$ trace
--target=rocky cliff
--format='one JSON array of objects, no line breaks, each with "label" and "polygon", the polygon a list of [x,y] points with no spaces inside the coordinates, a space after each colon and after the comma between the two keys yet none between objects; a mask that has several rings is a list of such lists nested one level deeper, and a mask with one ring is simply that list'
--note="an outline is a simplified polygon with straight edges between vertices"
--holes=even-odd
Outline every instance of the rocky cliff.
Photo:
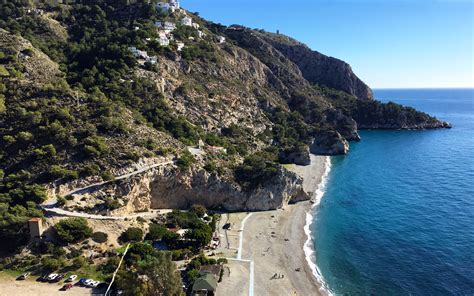
[{"label": "rocky cliff", "polygon": [[[324,55],[287,36],[236,26],[227,27],[213,23],[183,9],[168,13],[159,12],[151,1],[109,1],[87,2],[38,6],[39,10],[29,10],[30,0],[20,4],[0,3],[0,192],[14,201],[28,183],[36,186],[69,184],[83,180],[110,180],[119,172],[126,171],[144,159],[152,160],[163,156],[175,160],[179,168],[156,170],[139,177],[116,183],[109,195],[98,192],[93,194],[92,210],[87,204],[77,203],[86,210],[103,211],[121,205],[127,211],[166,207],[185,208],[194,203],[227,210],[263,210],[281,207],[291,201],[306,199],[301,188],[301,180],[280,165],[286,163],[308,164],[310,152],[325,155],[348,154],[350,141],[359,141],[358,128],[442,128],[448,125],[424,113],[392,103],[385,104],[374,100],[371,89],[355,75],[347,63]],[[169,35],[169,44],[161,44],[156,21],[173,23],[176,27]],[[192,18],[193,26],[183,26],[180,21],[186,16]]]},{"label": "rocky cliff", "polygon": [[324,85],[330,88],[341,90],[360,99],[372,99],[373,95],[372,90],[361,80],[354,74],[350,65],[344,61],[324,55],[316,51],[312,50],[304,44],[284,35],[268,33],[264,33],[260,35],[271,44],[286,57],[298,66],[302,73],[303,77],[311,83]]},{"label": "rocky cliff", "polygon": [[[255,211],[269,210],[283,207],[289,203],[311,199],[309,195],[303,191],[303,181],[301,177],[283,168],[279,170],[275,177],[250,190],[246,190],[231,180],[225,180],[217,174],[200,169],[191,169],[183,172],[173,165],[153,169],[124,180],[116,181],[104,186],[99,186],[88,189],[85,193],[86,198],[76,197],[66,202],[65,208],[72,211],[77,210],[86,210],[91,213],[122,215],[152,209],[186,209],[195,204],[201,204],[210,209],[232,211],[246,210]],[[120,208],[112,211],[105,205],[111,196],[120,196]],[[67,192],[67,188],[63,186],[62,191]],[[62,194],[59,190],[57,194]]]}]

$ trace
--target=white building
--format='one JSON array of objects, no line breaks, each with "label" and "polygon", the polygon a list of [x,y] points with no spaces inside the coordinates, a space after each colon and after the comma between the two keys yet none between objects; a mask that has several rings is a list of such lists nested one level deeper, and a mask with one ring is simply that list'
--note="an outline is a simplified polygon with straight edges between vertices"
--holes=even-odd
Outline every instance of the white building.
[{"label": "white building", "polygon": [[154,25],[155,25],[155,27],[162,29],[168,34],[175,30],[176,29],[176,25],[174,23],[166,21],[167,22],[164,22],[156,21]]},{"label": "white building", "polygon": [[166,12],[170,11],[170,4],[165,2],[158,2],[156,5],[157,10],[159,10],[166,11]]},{"label": "white building", "polygon": [[222,36],[218,36],[218,42],[221,44],[226,42],[226,38]]},{"label": "white building", "polygon": [[185,47],[185,44],[182,42],[178,42],[176,43],[177,45],[177,50],[180,51]]},{"label": "white building", "polygon": [[175,11],[180,9],[180,5],[178,1],[176,0],[170,0],[169,3],[165,2],[158,2],[156,6],[156,7],[158,10],[162,10],[168,12],[175,12]]},{"label": "white building", "polygon": [[153,57],[149,57],[145,60],[148,62],[152,64],[153,65],[157,63],[157,57],[155,56],[151,56]]},{"label": "white building", "polygon": [[176,29],[176,25],[174,23],[170,22],[165,22],[163,28],[165,31],[169,33],[175,30]]},{"label": "white building", "polygon": [[182,19],[181,20],[181,24],[185,26],[193,26],[192,18],[191,18],[187,16],[186,16]]},{"label": "white building", "polygon": [[132,46],[128,48],[131,53],[135,56],[138,56],[138,49],[136,47]]},{"label": "white building", "polygon": [[138,58],[144,59],[148,59],[149,57],[147,52],[145,51],[139,50],[135,47],[129,47],[129,49],[134,56]]},{"label": "white building", "polygon": [[200,28],[200,25],[196,23],[192,23],[193,28],[198,29]]},{"label": "white building", "polygon": [[174,8],[174,10],[176,10],[180,9],[180,6],[179,1],[175,0],[170,0],[169,4],[171,5],[169,6]]},{"label": "white building", "polygon": [[170,41],[166,35],[160,35],[160,36],[157,40],[161,47],[162,46],[169,46]]},{"label": "white building", "polygon": [[196,32],[198,33],[198,37],[201,38],[205,37],[207,35],[205,33],[199,30]]}]

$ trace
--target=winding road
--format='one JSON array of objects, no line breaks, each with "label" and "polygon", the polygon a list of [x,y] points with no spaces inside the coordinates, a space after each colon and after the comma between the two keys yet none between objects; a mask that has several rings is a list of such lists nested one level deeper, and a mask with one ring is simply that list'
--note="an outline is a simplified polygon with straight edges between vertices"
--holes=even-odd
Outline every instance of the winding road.
[{"label": "winding road", "polygon": [[[158,214],[162,214],[170,211],[168,210],[154,210],[146,212],[123,216],[108,216],[89,214],[81,212],[77,212],[69,211],[57,207],[57,198],[54,197],[44,202],[41,206],[45,212],[54,215],[69,217],[80,217],[89,219],[104,220],[120,220],[131,219],[141,217],[143,218],[148,217],[153,217]],[[138,174],[143,173],[152,169],[163,166],[169,165],[175,163],[175,161],[167,161],[143,167],[137,170],[123,175],[117,176],[112,180],[91,184],[65,193],[64,196],[75,195],[80,195],[84,192],[92,188],[98,187],[120,180],[129,178]]]}]

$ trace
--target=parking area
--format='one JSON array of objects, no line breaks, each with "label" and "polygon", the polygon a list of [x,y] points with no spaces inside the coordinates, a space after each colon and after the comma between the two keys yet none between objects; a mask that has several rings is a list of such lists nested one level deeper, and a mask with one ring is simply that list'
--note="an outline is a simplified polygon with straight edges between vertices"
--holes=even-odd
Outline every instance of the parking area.
[{"label": "parking area", "polygon": [[47,282],[41,282],[36,280],[36,277],[30,277],[25,280],[18,280],[10,276],[0,272],[0,295],[26,295],[30,296],[69,295],[102,295],[106,292],[104,288],[94,288],[94,289],[77,285],[73,281],[73,287],[67,291],[61,290],[64,285],[63,281],[55,283]]}]

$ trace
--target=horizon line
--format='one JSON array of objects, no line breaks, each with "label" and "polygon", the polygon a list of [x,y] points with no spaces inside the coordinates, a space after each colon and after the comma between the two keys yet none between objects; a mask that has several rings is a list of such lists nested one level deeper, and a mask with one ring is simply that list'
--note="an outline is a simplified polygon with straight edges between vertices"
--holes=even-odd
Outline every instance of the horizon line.
[{"label": "horizon line", "polygon": [[474,89],[474,86],[464,86],[462,87],[372,87],[370,88],[374,90],[379,89]]}]

